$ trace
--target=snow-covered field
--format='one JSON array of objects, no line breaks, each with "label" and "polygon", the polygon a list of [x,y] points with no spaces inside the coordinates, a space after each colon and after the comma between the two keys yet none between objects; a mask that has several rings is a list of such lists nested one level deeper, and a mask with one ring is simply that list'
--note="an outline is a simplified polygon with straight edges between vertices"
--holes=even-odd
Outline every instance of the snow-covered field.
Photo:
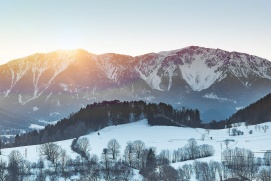
[{"label": "snow-covered field", "polygon": [[[198,129],[183,127],[157,126],[149,126],[146,119],[138,122],[122,125],[107,127],[97,132],[91,133],[85,136],[90,140],[91,146],[91,154],[95,154],[100,157],[103,149],[107,147],[108,140],[115,139],[121,144],[121,155],[123,155],[123,151],[128,141],[142,140],[146,145],[148,147],[156,147],[156,154],[159,154],[162,149],[176,150],[181,147],[184,147],[187,143],[188,139],[192,138],[196,139],[198,145],[204,144],[208,144],[213,146],[215,150],[214,156],[200,159],[206,161],[212,160],[219,161],[221,160],[221,153],[226,147],[223,140],[228,139],[233,139],[228,146],[230,148],[234,148],[236,147],[250,149],[255,153],[255,156],[263,157],[263,152],[266,150],[271,150],[271,146],[270,142],[271,138],[271,131],[269,128],[265,133],[263,128],[255,130],[255,125],[247,127],[243,125],[235,128],[245,133],[243,135],[235,136],[229,136],[228,129],[216,130],[210,130],[209,135],[205,129],[196,128]],[[13,150],[17,150],[31,162],[36,162],[39,158],[39,145],[34,145],[32,146],[27,146],[7,149],[3,149],[0,158],[7,160],[9,153]],[[72,138],[71,140],[56,142],[62,148],[66,150],[68,155],[72,158],[76,158],[77,154],[71,150],[70,146],[72,142]],[[188,161],[184,162],[179,162],[171,165],[176,168],[186,163],[191,163],[194,161]],[[258,125],[257,127],[261,127],[264,125],[268,125],[271,129],[271,122]],[[205,141],[202,140],[202,134],[206,134]],[[254,134],[248,134],[251,129]],[[26,151],[28,155],[25,155]]]}]

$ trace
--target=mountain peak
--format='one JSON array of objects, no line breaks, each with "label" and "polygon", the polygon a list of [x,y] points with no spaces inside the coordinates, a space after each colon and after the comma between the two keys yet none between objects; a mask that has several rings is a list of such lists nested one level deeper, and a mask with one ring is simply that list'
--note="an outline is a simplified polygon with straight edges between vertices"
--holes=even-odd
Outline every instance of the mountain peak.
[{"label": "mountain peak", "polygon": [[[30,117],[43,120],[55,120],[67,115],[86,105],[95,101],[111,100],[115,99],[122,100],[143,100],[153,102],[163,102],[178,106],[184,106],[200,109],[203,113],[211,110],[223,116],[218,118],[224,118],[235,111],[237,107],[243,107],[263,96],[271,90],[271,62],[256,56],[246,54],[196,46],[190,46],[180,49],[146,54],[133,57],[133,56],[111,53],[96,55],[82,49],[68,50],[59,50],[43,54],[39,53],[15,60],[5,65],[0,66],[0,107],[6,107],[9,111],[16,107],[19,114],[29,113]],[[226,112],[222,107],[227,107]]]}]

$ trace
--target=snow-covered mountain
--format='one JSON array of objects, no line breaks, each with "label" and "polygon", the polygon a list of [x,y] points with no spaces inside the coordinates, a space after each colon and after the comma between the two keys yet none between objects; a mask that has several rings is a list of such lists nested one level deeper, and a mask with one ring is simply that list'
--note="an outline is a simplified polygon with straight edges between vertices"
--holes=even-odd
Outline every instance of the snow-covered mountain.
[{"label": "snow-covered mountain", "polygon": [[134,57],[130,56],[110,53],[101,55],[96,55],[80,49],[69,51],[61,50],[45,54],[36,54],[12,61],[0,67],[0,108],[27,117],[28,120],[22,118],[22,124],[29,120],[53,121],[77,111],[81,107],[91,103],[106,100],[143,100],[155,102],[164,102],[169,103],[176,107],[186,107],[197,108],[201,111],[203,120],[219,119],[226,118],[237,110],[250,104],[270,92],[271,88],[271,61],[250,55],[236,52],[229,52],[218,49],[212,49],[192,46],[183,49],[146,54]]}]

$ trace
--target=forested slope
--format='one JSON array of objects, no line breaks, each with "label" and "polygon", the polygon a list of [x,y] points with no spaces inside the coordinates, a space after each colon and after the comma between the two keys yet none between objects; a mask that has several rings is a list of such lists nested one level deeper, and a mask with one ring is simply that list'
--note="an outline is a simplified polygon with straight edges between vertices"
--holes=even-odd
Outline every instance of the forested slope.
[{"label": "forested slope", "polygon": [[37,144],[74,138],[99,130],[107,126],[123,124],[133,122],[147,118],[150,125],[184,126],[199,127],[201,122],[199,112],[198,110],[186,109],[176,110],[170,105],[163,103],[156,104],[152,103],[147,104],[146,102],[142,101],[121,102],[117,100],[112,101],[105,101],[89,105],[76,113],[72,114],[67,118],[61,120],[55,124],[46,126],[44,130],[30,132],[22,135],[16,135],[14,144],[6,146],[17,146]]}]

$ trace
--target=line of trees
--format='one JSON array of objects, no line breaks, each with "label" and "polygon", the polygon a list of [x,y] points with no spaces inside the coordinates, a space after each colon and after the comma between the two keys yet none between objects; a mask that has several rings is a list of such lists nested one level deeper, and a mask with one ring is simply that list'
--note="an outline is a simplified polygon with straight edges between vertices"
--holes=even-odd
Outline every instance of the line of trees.
[{"label": "line of trees", "polygon": [[232,124],[236,123],[245,122],[249,125],[254,125],[262,123],[271,121],[271,93],[270,93],[259,100],[242,109],[239,110],[227,119],[218,121],[214,120],[213,119],[210,123],[206,123],[201,125],[203,128],[216,129],[221,129],[226,128],[224,127],[230,128]]},{"label": "line of trees", "polygon": [[243,178],[247,178],[251,179],[255,177],[259,169],[259,166],[261,166],[261,159],[259,158],[255,158],[254,153],[250,150],[236,147],[235,149],[227,149],[222,152],[222,162],[225,167],[228,171],[227,171],[231,176],[235,176]]},{"label": "line of trees", "polygon": [[[94,154],[91,154],[91,147],[90,142],[87,138],[83,137],[81,138],[77,138],[72,141],[71,149],[79,154],[75,159],[71,159],[67,152],[56,143],[50,142],[40,145],[38,149],[40,158],[36,163],[31,163],[23,159],[22,153],[14,149],[10,154],[8,164],[2,160],[0,160],[0,179],[19,180],[46,180],[46,178],[52,180],[58,180],[60,176],[65,179],[69,179],[74,175],[80,175],[80,180],[97,180],[104,179],[108,181],[120,180],[127,181],[131,180],[134,175],[133,169],[137,169],[142,176],[150,181],[159,180],[172,181],[179,180],[183,169],[174,169],[170,164],[172,161],[163,149],[157,156],[156,148],[152,147],[148,148],[144,142],[140,140],[132,141],[127,142],[122,155],[121,154],[121,146],[116,139],[111,139],[101,153],[100,157]],[[192,155],[202,151],[194,142],[191,138],[186,146],[187,149],[187,153]],[[194,151],[195,148],[198,151]]]},{"label": "line of trees", "polygon": [[150,125],[186,126],[199,127],[200,125],[200,116],[198,110],[186,109],[184,108],[180,110],[173,109],[173,107],[167,104],[163,103],[156,104],[152,103],[148,104],[143,101],[129,101],[121,102],[117,100],[113,101],[104,101],[100,103],[94,103],[82,109],[78,112],[69,116],[69,118],[65,118],[53,125],[47,125],[44,129],[37,131],[37,130],[21,135],[17,134],[15,138],[15,143],[5,145],[5,147],[23,146],[27,145],[40,144],[74,138],[99,130],[107,126],[123,124],[138,121],[147,118]]},{"label": "line of trees", "polygon": [[245,108],[243,109],[241,109],[231,116],[228,120],[232,123],[243,122],[245,121],[250,124],[259,124],[265,122],[267,122],[271,120],[271,113],[270,109],[271,105],[271,94],[269,94],[267,95],[256,102],[251,104]]},{"label": "line of trees", "polygon": [[[238,148],[224,150],[222,154],[222,162],[213,161],[207,162],[203,162],[195,160],[192,164],[185,164],[175,170],[170,164],[174,155],[170,156],[169,150],[162,150],[158,155],[155,148],[146,146],[141,140],[127,142],[121,156],[121,146],[116,139],[111,139],[103,150],[100,157],[91,153],[91,146],[89,140],[84,138],[75,139],[72,143],[71,148],[77,152],[78,156],[74,159],[69,156],[65,150],[55,143],[49,142],[39,146],[39,150],[40,158],[37,162],[31,163],[23,158],[22,154],[16,150],[11,151],[8,157],[8,163],[0,159],[0,181],[9,180],[13,181],[22,180],[37,180],[41,181],[50,180],[59,180],[60,177],[66,180],[76,175],[83,181],[89,180],[94,181],[103,179],[107,181],[127,181],[132,180],[134,173],[134,169],[138,170],[145,180],[152,181],[162,180],[165,181],[183,181],[190,180],[193,173],[196,179],[202,181],[212,181],[218,179],[237,178],[246,179],[244,178],[257,179],[263,181],[269,181],[271,177],[271,171],[270,166],[261,168],[261,162],[270,163],[270,152],[266,152],[263,158],[255,158],[253,153],[250,150]],[[186,154],[190,157],[196,159],[198,154],[203,151],[201,146],[197,146],[194,139],[190,139],[185,147],[187,150]]]},{"label": "line of trees", "polygon": [[185,146],[171,152],[172,151],[166,150],[162,150],[160,154],[164,157],[171,161],[172,163],[185,161],[188,160],[194,160],[194,159],[206,157],[213,156],[215,152],[213,146],[205,144],[199,146],[194,138],[191,138],[191,140],[190,138]]},{"label": "line of trees", "polygon": [[179,110],[175,109],[170,105],[163,103],[155,104],[150,103],[148,106],[147,116],[148,122],[151,125],[160,125],[175,126],[179,126],[200,127],[201,124],[200,115],[200,114],[198,110],[187,109],[183,108]]}]

